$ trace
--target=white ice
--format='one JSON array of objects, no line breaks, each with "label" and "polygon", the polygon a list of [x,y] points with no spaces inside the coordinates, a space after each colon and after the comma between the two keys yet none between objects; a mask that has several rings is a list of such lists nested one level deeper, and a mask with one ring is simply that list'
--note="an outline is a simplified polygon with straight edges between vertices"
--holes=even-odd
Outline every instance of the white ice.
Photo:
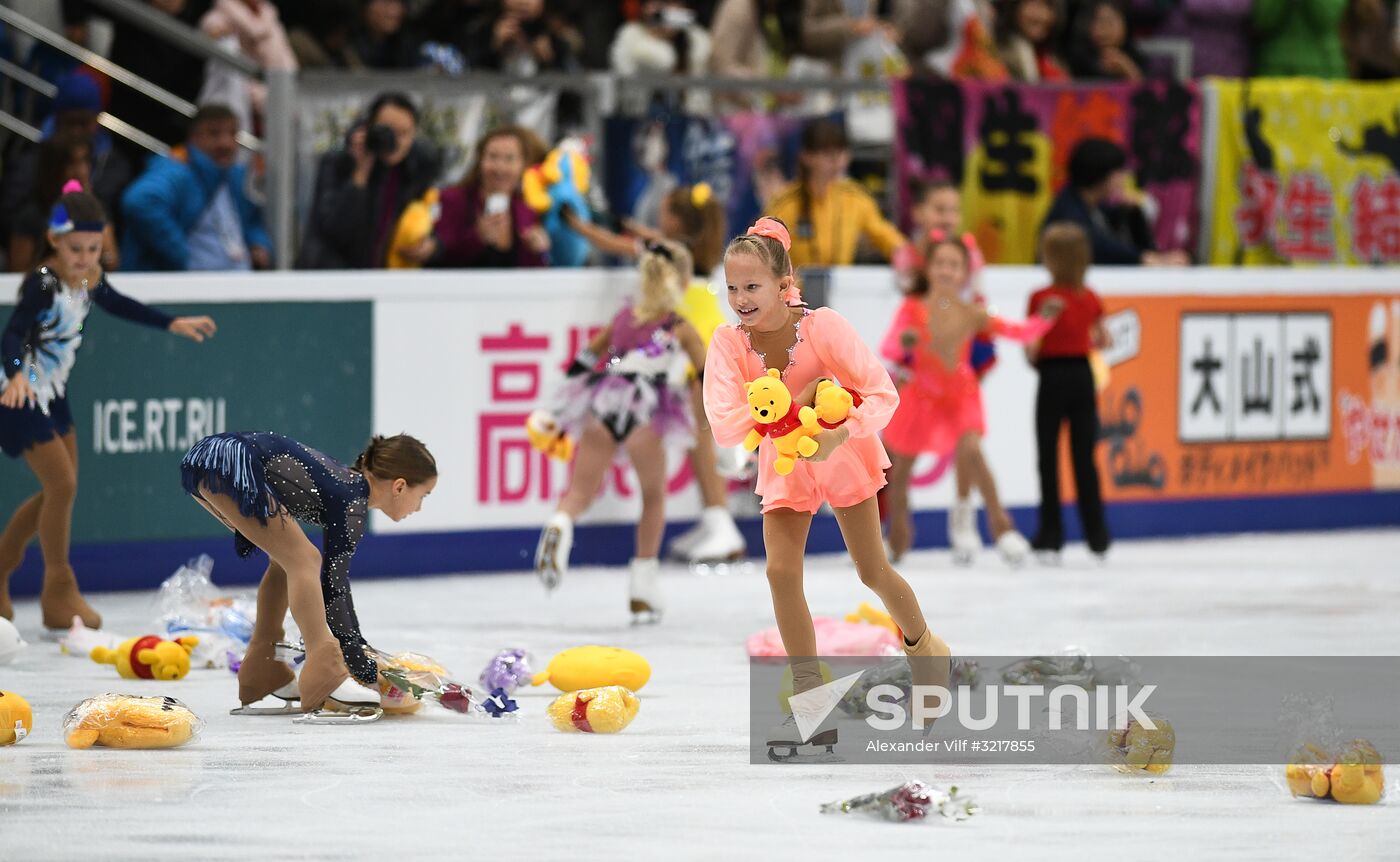
[{"label": "white ice", "polygon": [[[526,646],[541,664],[560,649],[593,642],[640,651],[654,666],[637,721],[617,736],[562,734],[542,714],[553,690],[524,691],[516,723],[477,724],[441,710],[359,727],[298,727],[285,718],[234,718],[235,682],[227,671],[201,670],[176,683],[119,681],[113,668],[60,655],[55,644],[38,641],[36,603],[17,602],[17,620],[31,646],[15,665],[0,668],[0,688],[24,694],[35,708],[36,732],[16,746],[0,749],[0,857],[7,860],[168,858],[757,859],[1274,859],[1314,857],[1343,860],[1400,858],[1400,820],[1394,805],[1348,807],[1290,799],[1271,767],[1178,767],[1155,779],[1120,775],[1104,767],[890,767],[749,764],[745,636],[773,622],[761,564],[748,574],[703,578],[676,568],[665,575],[669,612],[658,627],[628,627],[622,571],[575,570],[551,599],[533,578],[521,574],[359,582],[354,589],[365,633],[380,648],[426,652],[471,681],[497,648]],[[953,569],[945,552],[916,553],[903,566],[932,622],[958,653],[990,655],[1046,653],[1073,643],[1103,654],[1400,654],[1400,531],[1372,531],[1119,543],[1106,566],[1090,561],[1081,546],[1068,549],[1064,567],[1007,571],[988,550],[973,569]],[[61,741],[60,718],[78,699],[112,690],[178,695],[209,723],[196,743],[171,751],[68,750]],[[977,798],[984,812],[965,823],[894,824],[818,814],[819,803],[886,788],[912,776]],[[842,616],[870,597],[845,557],[811,558],[806,589],[814,613]],[[113,632],[138,635],[152,628],[152,595],[92,596]]]}]

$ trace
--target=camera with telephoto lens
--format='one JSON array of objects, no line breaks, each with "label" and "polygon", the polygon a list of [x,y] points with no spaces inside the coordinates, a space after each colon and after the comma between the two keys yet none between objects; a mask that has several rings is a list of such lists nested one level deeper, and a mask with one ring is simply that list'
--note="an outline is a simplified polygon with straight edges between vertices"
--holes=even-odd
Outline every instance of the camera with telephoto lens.
[{"label": "camera with telephoto lens", "polygon": [[666,6],[651,14],[649,23],[655,26],[676,30],[685,30],[695,23],[695,14],[693,10],[684,7]]},{"label": "camera with telephoto lens", "polygon": [[367,152],[373,156],[382,158],[392,153],[397,148],[397,136],[394,130],[386,125],[374,124],[367,127],[365,132],[364,145]]}]

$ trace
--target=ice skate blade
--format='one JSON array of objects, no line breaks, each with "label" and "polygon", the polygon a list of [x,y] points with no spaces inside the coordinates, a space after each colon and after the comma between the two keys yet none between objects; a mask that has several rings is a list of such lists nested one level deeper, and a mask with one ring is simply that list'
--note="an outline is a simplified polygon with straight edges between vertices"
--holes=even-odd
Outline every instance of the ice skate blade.
[{"label": "ice skate blade", "polygon": [[1058,567],[1062,565],[1061,552],[1057,551],[1042,550],[1034,552],[1039,565],[1050,567]]},{"label": "ice skate blade", "polygon": [[[383,708],[358,706],[339,709],[328,706],[304,714],[292,720],[294,724],[305,725],[348,725],[372,723],[380,719],[384,713]],[[334,703],[327,700],[328,705]]]},{"label": "ice skate blade", "polygon": [[560,574],[555,557],[557,552],[560,532],[557,528],[547,528],[541,542],[541,546],[536,558],[536,574],[544,585],[547,591],[551,592],[556,589],[560,581]]},{"label": "ice skate blade", "polygon": [[655,625],[661,621],[662,612],[652,609],[647,603],[637,600],[630,600],[629,607],[632,616],[631,625],[638,626]]},{"label": "ice skate blade", "polygon": [[800,746],[769,746],[768,758],[773,763],[793,764],[845,763],[845,759],[836,754],[832,746],[826,746],[824,751],[816,752],[805,752],[799,751]]},{"label": "ice skate blade", "polygon": [[[298,703],[280,700],[274,697],[269,697],[252,704],[247,704],[229,711],[231,716],[276,716],[297,715],[301,713],[301,709]],[[270,704],[269,700],[274,701],[276,705]]]},{"label": "ice skate blade", "polygon": [[967,567],[973,564],[975,555],[971,552],[967,551],[955,551],[952,555],[952,561],[956,566]]}]

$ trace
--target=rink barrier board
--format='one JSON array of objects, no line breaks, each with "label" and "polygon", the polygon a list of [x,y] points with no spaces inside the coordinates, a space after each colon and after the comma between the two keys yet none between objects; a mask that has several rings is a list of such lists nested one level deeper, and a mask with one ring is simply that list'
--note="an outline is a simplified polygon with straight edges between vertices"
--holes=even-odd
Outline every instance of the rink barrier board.
[{"label": "rink barrier board", "polygon": [[[443,479],[423,513],[396,525],[376,514],[355,565],[357,577],[528,569],[538,531],[562,489],[557,465],[552,494],[483,505],[476,496],[483,479],[474,435],[495,389],[506,395],[523,377],[497,374],[477,348],[519,322],[528,330],[553,327],[553,347],[535,366],[546,376],[570,354],[574,340],[603,319],[636,281],[632,270],[551,271],[547,282],[531,272],[328,273],[119,275],[112,278],[117,288],[152,304],[233,318],[253,312],[283,321],[274,327],[326,359],[329,332],[345,337],[344,326],[317,328],[349,306],[370,357],[371,375],[362,374],[363,358],[334,385],[372,404],[327,421],[295,402],[296,380],[274,404],[235,398],[227,404],[226,427],[272,427],[292,433],[338,457],[351,457],[369,433],[416,432],[438,453]],[[182,498],[169,464],[169,485],[154,483],[121,523],[105,518],[118,494],[94,467],[94,420],[75,407],[83,460],[73,560],[93,589],[148,588],[158,583],[186,558],[207,550],[222,562],[217,580],[235,583],[256,581],[263,564],[236,561],[218,527]],[[1388,490],[1329,488],[1327,493],[1235,495],[1144,500],[1122,500],[1105,477],[1111,525],[1117,538],[1266,530],[1331,529],[1398,524],[1400,498]],[[1332,292],[1400,308],[1400,292],[1392,272],[1375,269],[1197,269],[1095,269],[1088,278],[1110,306],[1150,298],[1236,298],[1240,307]],[[989,433],[984,444],[1003,496],[1023,531],[1033,530],[1038,496],[1030,406],[1036,380],[1014,345],[1003,345],[999,363],[986,382]],[[852,267],[830,271],[828,297],[869,343],[878,342],[898,302],[887,267]],[[580,525],[577,563],[620,564],[628,558],[637,503],[611,484]],[[1028,292],[1046,283],[1043,271],[1032,267],[991,267],[981,282],[991,305],[1014,317],[1023,310]],[[951,483],[946,479],[911,489],[923,547],[944,545]],[[154,387],[145,400],[173,397],[188,387],[211,398],[239,390],[205,383],[232,380],[236,366],[226,358],[198,377],[175,362],[157,376],[180,385]],[[195,362],[215,357],[197,347],[116,321],[102,321],[92,334],[93,344],[119,335]],[[699,515],[696,494],[683,482],[667,503],[674,533]],[[24,466],[5,458],[0,461],[0,503],[35,484]],[[839,535],[830,519],[817,518],[812,535],[813,552],[840,550]],[[86,346],[74,380],[75,392],[102,376],[102,360]],[[34,591],[38,578],[38,549],[33,547],[13,583],[16,596]],[[214,343],[224,350],[243,342],[229,326]],[[0,275],[0,298],[12,297],[19,278]],[[762,548],[757,522],[745,523],[752,550]],[[237,373],[256,379],[258,368],[244,356]],[[258,347],[277,345],[278,337],[260,327]],[[1078,530],[1071,506],[1064,523],[1071,541]],[[118,362],[148,354],[128,351],[125,339]],[[517,398],[510,411],[526,410],[535,402]],[[84,500],[107,504],[84,515]],[[125,392],[95,392],[93,397],[124,398]],[[444,368],[450,369],[452,386],[442,386]],[[543,378],[532,398],[553,382]],[[150,453],[123,453],[134,461]]]},{"label": "rink barrier board", "polygon": [[[1223,500],[1128,502],[1108,505],[1108,519],[1114,540],[1168,538],[1228,534],[1400,527],[1400,492],[1287,496]],[[530,569],[539,529],[517,529],[366,536],[355,557],[352,573],[356,579],[492,573]],[[205,552],[215,559],[215,581],[228,586],[257,584],[267,564],[261,552],[242,560],[233,551],[231,538],[226,535],[217,541],[195,539],[74,546],[72,560],[88,591],[153,590],[184,561]],[[577,527],[572,566],[624,566],[631,557],[634,527],[623,523]],[[946,510],[916,512],[919,550],[947,549]],[[842,553],[845,549],[834,517],[818,515],[813,522],[808,544],[809,553]],[[32,545],[22,566],[11,579],[11,593],[17,597],[37,595],[41,570],[38,548]],[[748,544],[754,576],[763,574],[762,529],[759,518],[738,520]],[[1065,508],[1066,557],[1084,556],[1077,516],[1072,505]],[[1030,536],[1038,517],[1032,507],[1015,507],[1010,511],[1019,529]],[[667,542],[691,524],[671,523],[666,532]],[[996,564],[994,547],[986,545],[981,565]],[[978,513],[981,533],[988,536],[985,513]],[[952,570],[951,562],[936,560],[938,570]],[[905,566],[906,575],[919,571]]]}]

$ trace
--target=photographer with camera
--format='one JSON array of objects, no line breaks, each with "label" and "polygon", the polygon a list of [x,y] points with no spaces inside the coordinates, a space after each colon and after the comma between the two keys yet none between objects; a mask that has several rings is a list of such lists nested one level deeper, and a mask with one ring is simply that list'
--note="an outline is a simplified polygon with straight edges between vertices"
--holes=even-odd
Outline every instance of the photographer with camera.
[{"label": "photographer with camera", "polygon": [[391,92],[378,95],[362,119],[349,132],[344,149],[323,155],[318,168],[312,209],[296,267],[303,269],[341,269],[384,268],[395,227],[405,208],[432,187],[440,171],[440,156],[428,142],[417,139],[418,110],[406,94]]}]

